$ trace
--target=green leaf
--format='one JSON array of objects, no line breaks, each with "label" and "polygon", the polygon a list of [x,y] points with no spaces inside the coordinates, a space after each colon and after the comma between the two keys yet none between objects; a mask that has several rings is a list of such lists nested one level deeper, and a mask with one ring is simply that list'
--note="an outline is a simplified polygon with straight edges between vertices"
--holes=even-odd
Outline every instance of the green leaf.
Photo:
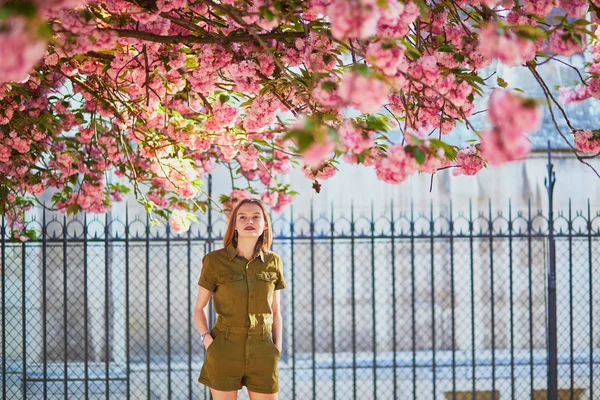
[{"label": "green leaf", "polygon": [[501,88],[506,88],[508,85],[506,81],[500,77],[499,78],[498,76],[497,81],[498,86],[503,87]]},{"label": "green leaf", "polygon": [[355,65],[354,64],[353,70],[359,75],[369,75],[371,70],[367,64],[360,63]]},{"label": "green leaf", "polygon": [[426,159],[426,155],[421,149],[414,147],[412,149],[412,153],[415,159],[419,164],[423,164],[424,163]]}]

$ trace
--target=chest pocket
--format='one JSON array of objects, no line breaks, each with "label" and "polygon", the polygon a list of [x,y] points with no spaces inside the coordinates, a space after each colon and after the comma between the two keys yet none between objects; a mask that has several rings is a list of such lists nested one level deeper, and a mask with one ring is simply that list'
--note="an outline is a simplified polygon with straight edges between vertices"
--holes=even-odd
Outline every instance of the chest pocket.
[{"label": "chest pocket", "polygon": [[231,301],[235,299],[245,298],[247,288],[245,279],[243,274],[226,273],[219,276],[219,285],[217,291],[222,300]]},{"label": "chest pocket", "polygon": [[273,293],[275,285],[277,278],[277,272],[261,272],[256,274],[256,308],[257,308],[256,312],[261,313],[271,313],[273,309],[271,309]]}]

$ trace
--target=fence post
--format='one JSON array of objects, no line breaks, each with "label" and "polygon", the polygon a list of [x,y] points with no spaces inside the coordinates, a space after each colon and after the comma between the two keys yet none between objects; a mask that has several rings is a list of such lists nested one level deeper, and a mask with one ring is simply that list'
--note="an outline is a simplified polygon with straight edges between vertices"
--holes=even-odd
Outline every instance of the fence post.
[{"label": "fence post", "polygon": [[551,150],[550,141],[548,141],[548,158],[547,169],[548,175],[544,180],[548,195],[548,253],[547,284],[548,314],[547,326],[548,344],[547,386],[548,400],[557,400],[557,317],[555,261],[555,243],[553,222],[553,191],[556,179],[551,160]]}]

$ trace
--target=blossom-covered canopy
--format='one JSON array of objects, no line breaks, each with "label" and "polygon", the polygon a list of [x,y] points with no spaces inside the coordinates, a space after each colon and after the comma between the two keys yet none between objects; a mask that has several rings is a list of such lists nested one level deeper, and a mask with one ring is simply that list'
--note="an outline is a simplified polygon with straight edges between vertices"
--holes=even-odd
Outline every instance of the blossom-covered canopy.
[{"label": "blossom-covered canopy", "polygon": [[[203,179],[219,162],[231,170],[232,193],[219,199],[227,211],[238,199],[258,194],[276,212],[291,202],[294,191],[280,179],[298,165],[319,191],[320,182],[334,175],[340,161],[374,169],[379,180],[398,184],[417,172],[433,173],[451,167],[455,174],[474,175],[488,164],[495,165],[526,157],[532,148],[527,136],[540,126],[542,105],[496,76],[482,76],[481,70],[496,60],[508,66],[520,66],[539,82],[552,115],[564,114],[561,104],[600,96],[600,54],[594,20],[600,11],[598,0],[477,0],[473,1],[393,0],[8,0],[0,4],[0,212],[6,215],[16,238],[32,237],[21,218],[45,190],[52,189],[52,207],[69,212],[104,212],[131,189],[152,215],[171,220],[173,229],[180,232],[188,228],[194,212],[216,203],[203,191]],[[587,48],[593,56],[576,87],[561,89],[561,98],[556,98],[535,69],[542,63],[558,62]],[[599,133],[570,126],[578,152],[600,153]],[[471,129],[476,140],[461,147],[448,144],[444,137],[460,123]],[[468,119],[478,112],[487,112],[488,125],[482,130],[475,129]],[[476,99],[489,94],[487,110],[475,110]],[[400,130],[399,139],[388,133]]]}]

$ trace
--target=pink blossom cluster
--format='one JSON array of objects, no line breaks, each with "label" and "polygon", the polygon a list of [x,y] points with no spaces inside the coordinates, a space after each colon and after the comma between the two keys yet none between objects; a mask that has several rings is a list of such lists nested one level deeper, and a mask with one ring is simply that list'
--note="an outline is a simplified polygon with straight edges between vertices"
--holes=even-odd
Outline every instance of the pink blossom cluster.
[{"label": "pink blossom cluster", "polygon": [[343,104],[351,106],[366,114],[374,112],[378,110],[386,103],[389,90],[389,85],[379,79],[366,75],[362,75],[352,71],[347,71],[342,77],[337,92]]},{"label": "pink blossom cluster", "polygon": [[514,94],[510,90],[496,89],[490,95],[488,107],[488,117],[492,123],[492,127],[484,132],[481,142],[481,156],[491,164],[495,166],[504,162],[525,158],[529,153],[532,145],[526,135],[538,129],[541,122],[541,109],[537,105]]},{"label": "pink blossom cluster", "polygon": [[34,64],[41,60],[46,50],[46,41],[28,28],[26,19],[22,17],[16,17],[12,16],[0,22],[0,58],[2,61],[0,64],[0,84],[11,81],[16,82],[21,82],[28,79],[29,73]]},{"label": "pink blossom cluster", "polygon": [[396,184],[402,182],[415,172],[417,171],[419,164],[412,155],[406,152],[404,146],[401,144],[395,144],[388,147],[385,157],[382,157],[375,166],[376,175],[379,179],[388,183],[392,183]]},{"label": "pink blossom cluster", "polygon": [[[585,47],[584,35],[577,33],[570,33],[563,29],[556,29],[550,34],[549,43],[549,51],[562,55],[569,56],[583,51]],[[579,42],[574,36],[577,35]]]},{"label": "pink blossom cluster", "polygon": [[346,150],[354,154],[362,153],[364,151],[374,146],[375,133],[371,130],[365,130],[359,126],[356,125],[352,119],[347,119],[338,127],[338,135],[342,141]]},{"label": "pink blossom cluster", "polygon": [[169,224],[171,229],[177,234],[185,233],[189,230],[191,223],[190,213],[186,211],[178,209],[174,209],[171,213],[169,219]]},{"label": "pink blossom cluster", "polygon": [[454,161],[456,167],[453,171],[453,175],[469,175],[471,176],[477,174],[485,165],[485,161],[479,154],[478,150],[476,146],[468,146],[458,151]]},{"label": "pink blossom cluster", "polygon": [[262,202],[266,205],[270,207],[275,212],[280,212],[288,205],[292,203],[293,197],[289,194],[282,190],[275,190],[271,191],[266,191],[262,193],[260,197]]},{"label": "pink blossom cluster", "polygon": [[[520,65],[534,58],[537,47],[536,43],[530,40],[517,35],[513,30],[506,28],[501,28],[493,23],[489,23],[482,26],[479,31],[479,50],[483,57],[491,59],[496,58],[501,62],[507,65],[512,66]],[[499,29],[504,32],[499,34]]]},{"label": "pink blossom cluster", "polygon": [[336,174],[337,170],[333,165],[329,164],[324,164],[317,168],[312,168],[306,165],[301,169],[306,178],[313,180],[317,179],[318,180],[326,180],[332,177]]},{"label": "pink blossom cluster", "polygon": [[559,101],[560,101],[566,104],[571,103],[577,103],[587,99],[591,96],[590,86],[580,84],[572,88],[566,87],[561,87],[558,89],[559,95]]},{"label": "pink blossom cluster", "polygon": [[158,187],[175,192],[183,198],[189,199],[194,197],[199,193],[193,182],[201,177],[198,172],[188,160],[179,160],[175,158],[160,158],[156,157],[150,166],[150,170],[157,176],[153,179],[153,183]]},{"label": "pink blossom cluster", "polygon": [[372,36],[389,37],[399,37],[408,34],[408,27],[416,18],[419,14],[419,8],[411,1],[404,3],[393,0],[378,1],[374,0],[358,0],[354,1],[340,0],[310,0],[311,8],[304,14],[307,19],[313,18],[319,13],[326,14],[331,20],[331,31],[334,38],[341,40],[350,38],[365,39]]},{"label": "pink blossom cluster", "polygon": [[596,131],[588,130],[579,130],[574,132],[575,144],[577,149],[583,152],[588,153],[596,154],[600,153],[600,134]]}]

